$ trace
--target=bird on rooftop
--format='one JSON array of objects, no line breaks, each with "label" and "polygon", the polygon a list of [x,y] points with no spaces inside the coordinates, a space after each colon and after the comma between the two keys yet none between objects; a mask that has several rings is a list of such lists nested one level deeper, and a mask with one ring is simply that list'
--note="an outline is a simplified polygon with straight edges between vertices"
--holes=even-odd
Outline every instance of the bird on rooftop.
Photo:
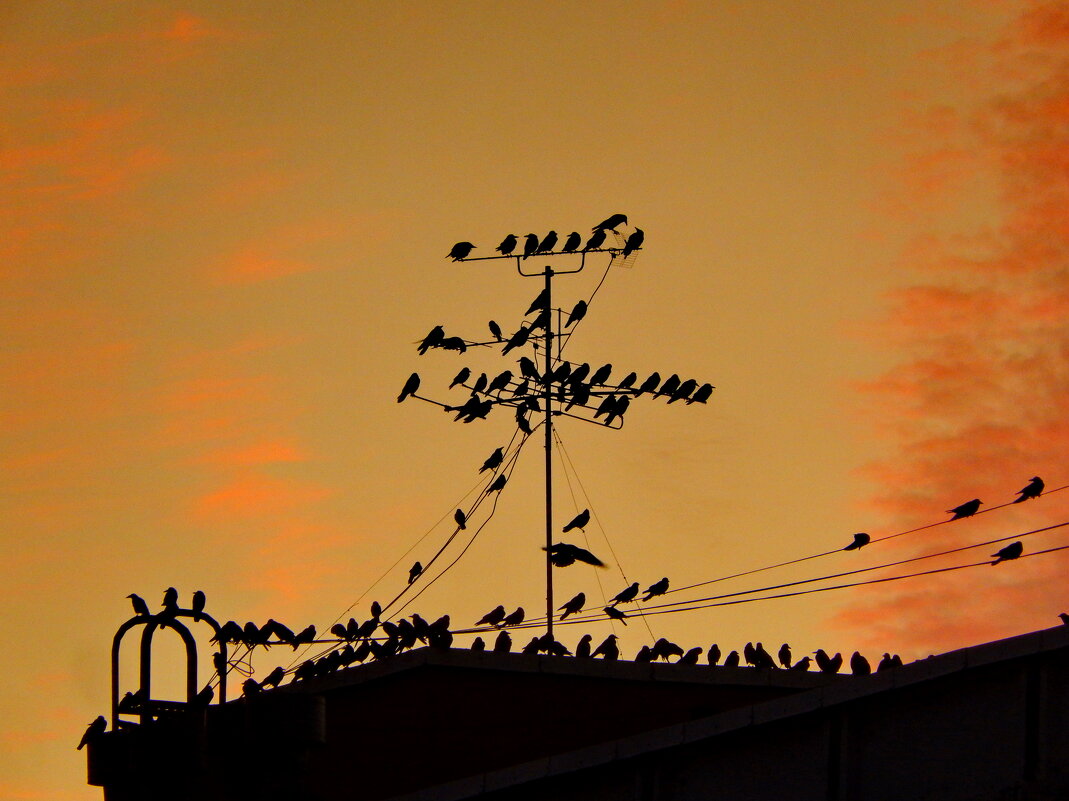
[{"label": "bird on rooftop", "polygon": [[596,250],[600,248],[606,239],[606,230],[598,228],[594,232],[582,249],[584,252],[592,250]]},{"label": "bird on rooftop", "polygon": [[753,642],[747,642],[743,649],[743,657],[747,665],[757,667],[757,659],[756,652],[752,643]]},{"label": "bird on rooftop", "polygon": [[1059,617],[1064,625],[1069,626],[1069,614],[1065,613],[1059,613]]},{"label": "bird on rooftop", "polygon": [[612,606],[608,606],[604,608],[605,614],[611,619],[616,620],[622,623],[626,626],[627,625],[626,620],[627,615],[620,610]]},{"label": "bird on rooftop", "polygon": [[578,658],[589,658],[591,655],[591,646],[592,636],[589,634],[584,634],[576,646],[575,651],[575,656]]},{"label": "bird on rooftop", "polygon": [[982,502],[980,499],[974,499],[946,511],[953,514],[952,520],[972,516],[977,512]]},{"label": "bird on rooftop", "polygon": [[586,301],[580,300],[575,305],[569,314],[564,327],[567,328],[580,321],[586,316],[588,306]]},{"label": "bird on rooftop", "polygon": [[130,599],[135,615],[142,615],[146,616],[150,614],[148,606],[144,599],[136,594],[131,594],[127,596]]},{"label": "bird on rooftop", "polygon": [[568,543],[555,543],[547,549],[550,561],[555,567],[566,567],[578,561],[597,567],[606,567],[605,563],[587,550]]},{"label": "bird on rooftop", "polygon": [[398,404],[402,402],[417,391],[420,385],[420,376],[414,372],[410,376],[405,383],[397,399]]},{"label": "bird on rooftop", "polygon": [[470,645],[469,650],[475,652],[481,652],[486,650],[486,644],[481,636],[475,638]]},{"label": "bird on rooftop", "polygon": [[740,656],[737,650],[733,650],[725,657],[723,665],[727,667],[739,667],[740,663]]},{"label": "bird on rooftop", "polygon": [[633,252],[641,247],[644,239],[644,232],[640,229],[636,228],[628,237],[622,252],[623,257],[627,257]]},{"label": "bird on rooftop", "polygon": [[762,669],[773,669],[776,667],[775,662],[771,656],[763,646],[761,642],[757,642],[754,648],[755,666]]},{"label": "bird on rooftop", "polygon": [[102,714],[92,721],[87,727],[76,749],[81,750],[87,745],[106,731],[107,721]]},{"label": "bird on rooftop", "polygon": [[687,405],[697,402],[702,403],[706,403],[715,387],[709,383],[705,383],[700,386],[686,402]]},{"label": "bird on rooftop", "polygon": [[596,226],[592,228],[592,232],[602,231],[606,229],[615,230],[619,225],[627,224],[628,220],[626,215],[622,214],[614,214]]},{"label": "bird on rooftop", "polygon": [[524,252],[523,257],[525,259],[534,254],[537,250],[539,243],[539,239],[538,234],[530,233],[525,236]]},{"label": "bird on rooftop", "polygon": [[868,675],[872,672],[868,660],[859,652],[855,650],[850,659],[850,665],[852,674],[857,675]]},{"label": "bird on rooftop", "polygon": [[854,533],[854,538],[852,542],[843,548],[844,551],[854,550],[858,550],[870,543],[870,535],[864,532]]},{"label": "bird on rooftop", "polygon": [[1040,477],[1036,476],[1031,479],[1030,483],[1023,488],[1018,493],[1019,497],[1012,502],[1019,503],[1031,499],[1039,497],[1042,493],[1045,485],[1043,481]]},{"label": "bird on rooftop", "polygon": [[615,596],[609,603],[614,606],[619,603],[625,603],[633,601],[638,595],[640,590],[640,586],[639,582],[635,582]]},{"label": "bird on rooftop", "polygon": [[424,355],[429,348],[438,347],[445,338],[444,329],[441,325],[437,325],[430,330],[417,347],[418,355]]},{"label": "bird on rooftop", "polygon": [[707,652],[707,660],[710,665],[716,665],[719,661],[721,654],[719,646],[715,643],[710,646]]},{"label": "bird on rooftop", "polygon": [[838,668],[834,666],[833,661],[823,649],[818,649],[815,653],[815,660],[819,669],[823,672],[828,673],[834,673],[838,672]]},{"label": "bird on rooftop", "polygon": [[467,381],[471,374],[470,368],[464,366],[456,375],[453,379],[448,388],[451,389],[454,387]]},{"label": "bird on rooftop", "polygon": [[635,663],[650,663],[653,659],[653,653],[651,648],[647,645],[643,645],[637,653],[633,660]]},{"label": "bird on rooftop", "polygon": [[558,237],[557,233],[552,230],[542,239],[536,250],[536,253],[544,253],[551,252],[557,243]]},{"label": "bird on rooftop", "polygon": [[202,591],[198,590],[193,593],[191,607],[193,614],[194,621],[200,622],[206,603],[206,594]]},{"label": "bird on rooftop", "polygon": [[472,242],[462,241],[455,244],[447,256],[447,258],[451,258],[455,261],[463,260],[469,256],[472,250],[476,247]]},{"label": "bird on rooftop", "polygon": [[410,585],[422,574],[423,568],[422,564],[417,560],[410,569],[407,583]]},{"label": "bird on rooftop", "polygon": [[677,644],[662,637],[657,640],[651,650],[653,655],[654,659],[661,659],[667,662],[670,656],[682,657],[684,653],[683,649]]},{"label": "bird on rooftop", "polygon": [[505,256],[512,254],[516,247],[518,242],[517,236],[513,234],[508,234],[502,241],[495,250]]},{"label": "bird on rooftop", "polygon": [[242,684],[243,695],[247,697],[258,694],[262,689],[261,685],[254,679],[250,678],[245,679],[245,680]]},{"label": "bird on rooftop", "polygon": [[458,526],[460,530],[466,530],[466,516],[462,509],[458,508],[454,514],[454,519]]},{"label": "bird on rooftop", "polygon": [[789,668],[791,671],[802,672],[808,671],[810,666],[811,660],[809,656],[805,656],[800,659],[793,665]]},{"label": "bird on rooftop", "polygon": [[502,626],[511,626],[520,624],[524,620],[525,614],[523,607],[521,606],[505,617],[502,622]]},{"label": "bird on rooftop", "polygon": [[648,601],[652,597],[665,594],[669,587],[669,580],[667,577],[663,577],[660,581],[654,583],[645,590],[646,595],[641,599],[644,601]]},{"label": "bird on rooftop", "polygon": [[578,247],[581,242],[581,235],[577,232],[573,232],[569,234],[562,248],[562,252],[569,253],[574,252]]},{"label": "bird on rooftop", "polygon": [[479,469],[479,473],[489,470],[493,471],[503,462],[503,448],[499,447],[487,458]]},{"label": "bird on rooftop", "polygon": [[533,637],[531,641],[521,649],[521,653],[530,655],[531,654],[537,654],[540,649],[540,637]]},{"label": "bird on rooftop", "polygon": [[1023,551],[1023,544],[1020,540],[1004,547],[991,556],[997,557],[991,564],[994,565],[1004,561],[1016,559],[1022,555]]},{"label": "bird on rooftop", "polygon": [[788,643],[784,643],[779,650],[777,654],[779,661],[783,668],[790,668],[792,661],[791,649]]},{"label": "bird on rooftop", "polygon": [[618,635],[610,634],[606,638],[591,654],[592,657],[602,656],[605,660],[614,661],[619,658],[619,650],[617,644]]},{"label": "bird on rooftop", "polygon": [[589,522],[590,518],[590,514],[589,509],[585,509],[575,516],[569,523],[565,525],[562,531],[567,532],[575,528],[584,529]]},{"label": "bird on rooftop", "polygon": [[876,671],[878,673],[890,669],[894,667],[894,662],[890,654],[885,652],[877,666]]},{"label": "bird on rooftop", "polygon": [[560,620],[564,620],[569,615],[578,613],[582,610],[586,600],[585,593],[580,592],[565,604],[558,609],[563,610],[563,614],[560,616]]},{"label": "bird on rooftop", "polygon": [[512,639],[507,631],[501,631],[496,638],[493,650],[495,652],[502,653],[511,651]]}]

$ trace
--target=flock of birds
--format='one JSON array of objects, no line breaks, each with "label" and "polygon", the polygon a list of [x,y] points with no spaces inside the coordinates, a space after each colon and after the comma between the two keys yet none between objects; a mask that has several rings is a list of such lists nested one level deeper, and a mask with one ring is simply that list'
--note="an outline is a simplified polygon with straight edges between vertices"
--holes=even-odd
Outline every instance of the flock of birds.
[{"label": "flock of birds", "polygon": [[[556,231],[551,231],[543,237],[533,233],[527,234],[521,251],[517,252],[519,240],[515,234],[508,234],[494,250],[502,257],[514,256],[520,259],[525,259],[537,255],[566,254],[604,250],[608,230],[617,233],[619,226],[628,224],[628,217],[623,214],[614,214],[591,229],[591,235],[583,245],[583,236],[575,230],[568,235],[559,250],[555,250],[560,239]],[[620,253],[624,258],[641,248],[644,238],[643,229],[635,228],[627,237]],[[468,241],[461,241],[454,245],[447,256],[454,261],[461,261],[468,258],[478,246]]]}]

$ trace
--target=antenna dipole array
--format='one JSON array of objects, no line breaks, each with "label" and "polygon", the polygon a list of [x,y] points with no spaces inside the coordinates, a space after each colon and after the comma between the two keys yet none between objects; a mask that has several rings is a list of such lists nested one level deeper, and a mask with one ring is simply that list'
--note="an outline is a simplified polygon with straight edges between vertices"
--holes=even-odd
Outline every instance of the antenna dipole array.
[{"label": "antenna dipole array", "polygon": [[[641,382],[635,371],[614,382],[612,364],[593,369],[589,363],[568,361],[562,357],[563,345],[586,315],[589,300],[578,300],[566,315],[563,308],[554,306],[553,280],[556,276],[580,273],[585,269],[588,257],[606,253],[609,258],[607,269],[618,263],[629,264],[644,242],[644,231],[635,227],[625,239],[617,229],[627,223],[626,216],[618,213],[594,227],[585,245],[577,231],[569,235],[560,250],[555,250],[559,238],[553,230],[543,238],[528,233],[520,253],[518,237],[507,235],[492,256],[470,256],[477,246],[470,242],[457,242],[447,256],[455,262],[513,259],[519,276],[544,279],[544,286],[528,307],[519,326],[508,335],[491,319],[489,341],[447,335],[442,325],[435,326],[416,347],[420,356],[432,349],[452,350],[463,354],[471,347],[500,347],[502,357],[520,351],[514,369],[505,369],[492,378],[485,372],[475,377],[469,367],[462,367],[448,387],[460,387],[470,394],[464,402],[454,406],[419,394],[420,375],[412,373],[398,397],[399,402],[411,397],[439,406],[465,424],[488,417],[495,408],[512,408],[517,426],[525,435],[533,435],[536,416],[541,416],[545,442],[545,526],[547,633],[552,638],[554,613],[553,567],[566,567],[578,561],[604,568],[604,563],[587,550],[568,543],[554,542],[552,448],[554,417],[567,417],[616,429],[621,428],[632,400],[642,395],[667,398],[667,402],[706,403],[715,387],[673,374],[664,379],[656,371]],[[487,491],[500,491],[505,485],[505,466],[497,450],[483,466],[495,471]],[[543,260],[551,258],[573,265],[566,268],[555,268]],[[585,526],[589,513],[570,524],[563,529]],[[456,523],[463,529],[465,521],[463,511],[457,510]],[[610,231],[619,244],[605,245]],[[530,269],[531,259],[544,264],[541,269]],[[523,353],[531,347],[532,357]]]}]

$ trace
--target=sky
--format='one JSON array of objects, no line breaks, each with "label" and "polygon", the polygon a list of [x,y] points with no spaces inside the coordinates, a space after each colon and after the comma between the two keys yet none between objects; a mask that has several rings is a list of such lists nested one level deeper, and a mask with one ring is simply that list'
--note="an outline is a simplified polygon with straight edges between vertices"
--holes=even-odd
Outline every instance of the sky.
[{"label": "sky", "polygon": [[[1069,11],[1045,0],[553,3],[15,2],[0,8],[0,526],[5,552],[0,618],[10,648],[0,700],[0,799],[89,799],[80,731],[109,705],[109,645],[135,591],[156,607],[166,587],[205,591],[215,618],[328,625],[399,593],[413,560],[427,561],[453,531],[452,516],[486,480],[477,467],[516,430],[507,411],[464,426],[420,400],[395,401],[407,376],[419,371],[427,398],[460,404],[448,381],[465,364],[508,365],[497,353],[415,352],[429,328],[485,342],[490,318],[514,330],[542,282],[518,276],[511,261],[448,261],[453,242],[471,240],[487,256],[506,233],[584,230],[621,212],[647,236],[631,268],[592,261],[581,274],[554,279],[554,303],[567,310],[604,280],[568,347],[568,357],[625,371],[676,373],[717,386],[708,405],[635,400],[619,432],[566,419],[556,428],[554,526],[589,507],[593,519],[580,540],[610,566],[558,570],[555,597],[609,598],[631,581],[688,585],[840,548],[863,530],[876,540],[868,547],[708,586],[686,598],[813,578],[997,539],[1069,521],[1069,493],[1057,493],[882,542],[877,539],[950,518],[945,511],[972,498],[1000,507],[1036,474],[1053,490],[1069,484],[1064,460],[1069,434]],[[792,643],[797,657],[818,648],[913,658],[1047,627],[1067,608],[1065,551],[1007,563],[797,597],[559,629],[563,642],[617,632],[625,655],[660,635],[690,646]],[[492,516],[461,560],[404,610],[468,625],[494,606],[544,608],[544,455],[538,435],[527,443]],[[982,561],[1002,544],[861,575],[854,580]],[[162,691],[178,686],[177,651],[164,643],[155,654]],[[1063,528],[1024,537],[1025,554],[1069,543]],[[258,677],[293,656],[269,653],[254,660]]]}]

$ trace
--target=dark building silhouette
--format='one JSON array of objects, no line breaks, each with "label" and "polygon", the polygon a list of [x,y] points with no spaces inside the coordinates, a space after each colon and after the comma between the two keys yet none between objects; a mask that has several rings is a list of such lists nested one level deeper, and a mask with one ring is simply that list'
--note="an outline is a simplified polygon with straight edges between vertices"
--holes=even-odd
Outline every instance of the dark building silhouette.
[{"label": "dark building silhouette", "polygon": [[425,648],[206,708],[190,707],[158,721],[103,734],[89,743],[89,782],[104,787],[106,801],[189,799],[375,799],[519,801],[538,799],[686,801],[693,799],[938,799],[944,801],[1069,798],[1069,625],[935,656],[870,675],[650,663]]}]

